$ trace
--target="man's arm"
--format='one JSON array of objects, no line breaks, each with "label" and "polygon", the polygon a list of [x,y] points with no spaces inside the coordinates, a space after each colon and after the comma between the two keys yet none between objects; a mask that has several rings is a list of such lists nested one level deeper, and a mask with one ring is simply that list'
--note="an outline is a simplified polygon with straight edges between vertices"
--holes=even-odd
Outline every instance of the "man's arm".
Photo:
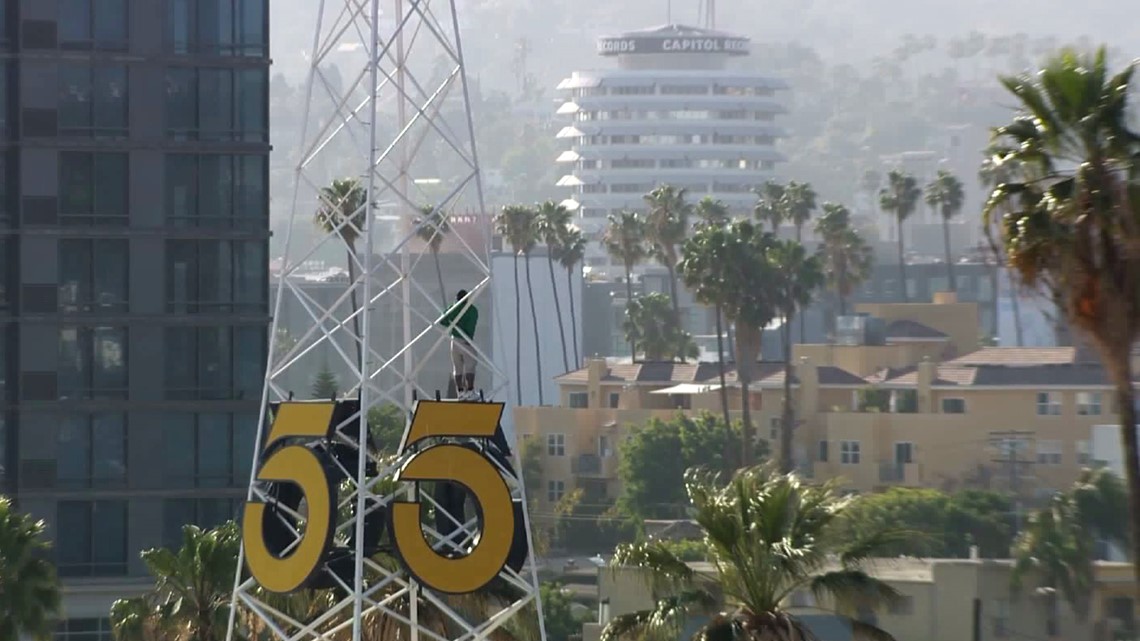
[{"label": "man's arm", "polygon": [[462,307],[462,302],[453,305],[447,310],[438,323],[444,326],[449,326],[453,325],[459,312]]}]

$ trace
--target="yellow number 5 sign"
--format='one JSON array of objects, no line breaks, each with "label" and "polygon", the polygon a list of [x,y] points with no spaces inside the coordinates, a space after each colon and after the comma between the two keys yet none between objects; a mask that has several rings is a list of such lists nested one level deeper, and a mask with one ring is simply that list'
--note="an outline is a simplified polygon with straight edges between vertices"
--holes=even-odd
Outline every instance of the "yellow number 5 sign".
[{"label": "yellow number 5 sign", "polygon": [[[426,540],[421,524],[419,503],[403,501],[393,503],[390,510],[390,528],[395,549],[408,572],[425,586],[444,593],[459,594],[474,592],[491,582],[507,564],[516,535],[515,512],[510,490],[498,468],[481,453],[460,445],[442,444],[428,447],[409,460],[396,478],[403,481],[448,481],[460,484],[473,496],[477,505],[480,534],[472,550],[456,559],[441,554]],[[490,439],[495,435],[503,409],[502,403],[456,403],[420,401],[401,447],[401,452],[429,438],[467,438]]]},{"label": "yellow number 5 sign", "polygon": [[303,438],[310,441],[326,437],[336,408],[335,403],[281,403],[264,445],[264,451],[272,452],[259,469],[256,480],[266,482],[291,483],[299,488],[307,504],[307,515],[301,539],[284,556],[279,556],[268,548],[266,534],[266,503],[252,501],[246,503],[243,515],[243,542],[247,565],[253,577],[267,590],[278,593],[292,592],[302,587],[321,569],[332,540],[334,525],[335,488],[328,477],[326,458],[316,451],[298,443],[288,444],[271,451],[272,446],[283,440]]}]

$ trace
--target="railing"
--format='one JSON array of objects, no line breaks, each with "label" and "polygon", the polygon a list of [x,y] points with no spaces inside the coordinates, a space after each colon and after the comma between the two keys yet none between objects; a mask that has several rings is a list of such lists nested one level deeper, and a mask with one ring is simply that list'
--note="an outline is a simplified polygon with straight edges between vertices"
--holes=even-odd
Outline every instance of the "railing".
[{"label": "railing", "polygon": [[572,472],[581,475],[596,475],[601,473],[602,467],[601,457],[595,454],[580,454],[572,463]]},{"label": "railing", "polygon": [[881,462],[879,468],[879,478],[880,482],[900,482],[905,480],[905,464],[896,462]]}]

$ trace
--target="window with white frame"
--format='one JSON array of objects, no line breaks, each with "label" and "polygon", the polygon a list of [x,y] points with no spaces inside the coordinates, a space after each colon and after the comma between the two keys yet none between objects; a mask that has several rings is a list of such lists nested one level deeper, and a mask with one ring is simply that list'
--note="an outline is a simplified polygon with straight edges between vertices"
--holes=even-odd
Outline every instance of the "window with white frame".
[{"label": "window with white frame", "polygon": [[1103,396],[1102,392],[1079,392],[1076,394],[1077,414],[1084,416],[1098,416],[1102,414]]},{"label": "window with white frame", "polygon": [[609,393],[609,408],[619,408],[620,402],[620,393],[614,392]]},{"label": "window with white frame", "polygon": [[841,464],[859,464],[861,457],[861,445],[859,441],[841,441],[840,446]]},{"label": "window with white frame", "polygon": [[966,403],[964,398],[943,398],[941,401],[941,405],[942,413],[947,414],[964,414],[966,411]]},{"label": "window with white frame", "polygon": [[770,420],[770,440],[777,441],[780,435],[782,424],[782,417],[772,417]]},{"label": "window with white frame", "polygon": [[1078,465],[1085,466],[1089,465],[1091,462],[1090,441],[1086,440],[1078,440],[1076,444],[1077,461]]},{"label": "window with white frame", "polygon": [[547,483],[547,497],[549,503],[556,503],[562,500],[565,494],[565,483],[561,480],[549,480]]},{"label": "window with white frame", "polygon": [[1036,413],[1040,416],[1057,416],[1061,415],[1061,401],[1060,394],[1055,392],[1038,392],[1036,395]]},{"label": "window with white frame", "polygon": [[588,392],[571,392],[568,394],[569,408],[588,408]]},{"label": "window with white frame", "polygon": [[1039,440],[1037,443],[1037,463],[1045,465],[1061,465],[1063,453],[1062,442],[1059,440]]},{"label": "window with white frame", "polygon": [[547,452],[548,456],[565,456],[565,434],[549,434],[547,440]]},{"label": "window with white frame", "polygon": [[829,452],[829,442],[825,440],[820,440],[818,444],[818,460],[821,462],[828,462]]}]

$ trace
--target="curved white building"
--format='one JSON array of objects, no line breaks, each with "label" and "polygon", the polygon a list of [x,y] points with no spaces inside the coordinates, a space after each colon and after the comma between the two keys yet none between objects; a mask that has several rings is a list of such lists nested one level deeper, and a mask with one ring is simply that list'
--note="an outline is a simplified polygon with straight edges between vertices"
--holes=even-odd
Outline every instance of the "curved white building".
[{"label": "curved white building", "polygon": [[[733,69],[732,60],[749,54],[749,39],[722,32],[679,25],[666,26],[599,38],[598,54],[617,59],[617,68],[575,72],[558,86],[567,96],[558,113],[573,120],[557,134],[570,146],[558,159],[568,169],[557,185],[573,190],[565,204],[578,212],[580,226],[590,235],[600,234],[610,213],[625,209],[644,210],[643,195],[662,183],[687,188],[692,203],[709,194],[741,212],[750,212],[756,200],[752,190],[772,178],[777,163],[783,159],[774,144],[785,132],[774,122],[785,110],[777,95],[788,85],[780,79]],[[602,270],[610,263],[596,243],[590,243],[586,265]]]}]

